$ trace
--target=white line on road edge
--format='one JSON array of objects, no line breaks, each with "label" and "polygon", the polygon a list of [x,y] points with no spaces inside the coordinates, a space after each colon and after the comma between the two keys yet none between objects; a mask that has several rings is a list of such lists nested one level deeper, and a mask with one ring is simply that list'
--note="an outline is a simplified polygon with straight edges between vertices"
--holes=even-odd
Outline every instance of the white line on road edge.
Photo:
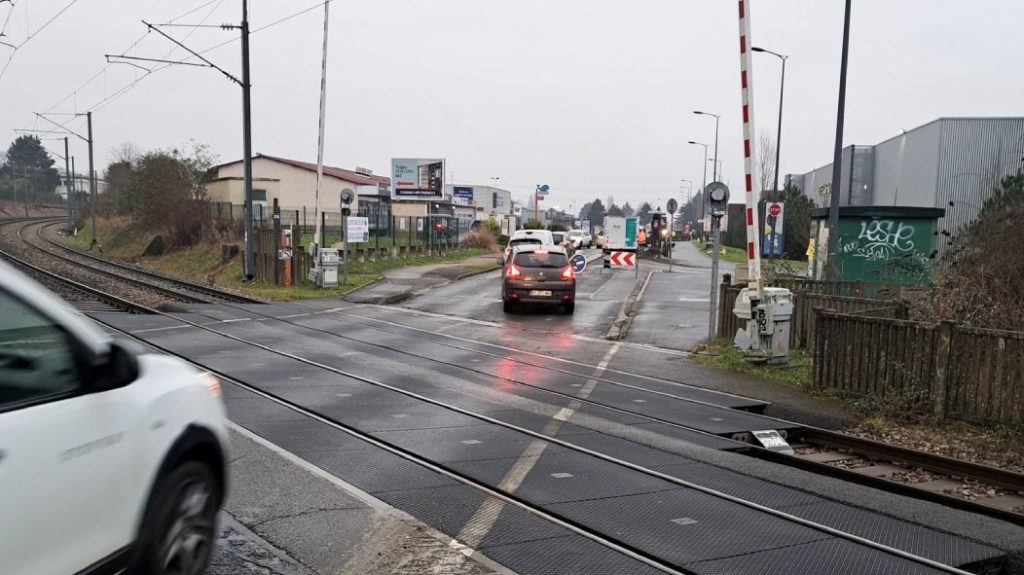
[{"label": "white line on road edge", "polygon": [[515,572],[487,557],[481,553],[433,528],[406,512],[396,508],[353,485],[311,463],[241,426],[231,421],[226,423],[230,429],[271,451],[304,470],[331,483],[376,511],[400,520],[414,523],[431,536],[455,550],[465,558],[472,559],[493,572],[502,575],[517,575]]},{"label": "white line on road edge", "polygon": [[651,280],[653,273],[649,272],[637,297],[635,301],[641,301]]},{"label": "white line on road edge", "polygon": [[[500,500],[488,498],[461,529],[456,539],[472,547],[478,546],[490,532],[506,504]],[[498,488],[507,493],[514,494],[518,489],[550,443],[539,439],[533,439],[501,481]],[[575,396],[579,399],[586,400],[595,388],[612,358],[621,346],[617,342],[608,351],[595,369],[591,377]],[[553,416],[540,433],[552,437],[556,435],[564,422],[568,422],[583,403],[574,399],[569,405],[563,408]]]}]

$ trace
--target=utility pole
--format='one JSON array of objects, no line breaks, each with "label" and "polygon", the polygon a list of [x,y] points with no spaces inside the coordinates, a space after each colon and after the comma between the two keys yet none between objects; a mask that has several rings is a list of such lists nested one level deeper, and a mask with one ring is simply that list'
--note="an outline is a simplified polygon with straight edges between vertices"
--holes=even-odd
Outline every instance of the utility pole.
[{"label": "utility pole", "polygon": [[243,94],[244,186],[245,247],[244,252],[244,280],[251,281],[254,277],[254,269],[255,265],[254,248],[253,209],[251,123],[251,105],[250,98],[251,86],[250,79],[249,28],[247,14],[247,6],[248,0],[242,0],[241,44],[242,56],[242,78],[241,85]]},{"label": "utility pole", "polygon": [[846,86],[851,8],[851,0],[845,0],[844,30],[841,63],[837,120],[829,214],[828,231],[828,263],[826,271],[826,276],[829,281],[835,281],[837,276],[835,259],[838,249],[838,239],[839,211],[841,190],[842,148],[845,108]]},{"label": "utility pole", "polygon": [[[75,158],[71,156],[72,190],[72,195],[76,196],[78,191],[77,178],[77,174],[75,164]],[[74,198],[71,205],[73,225],[77,223],[77,198]]]},{"label": "utility pole", "polygon": [[66,199],[68,219],[68,230],[73,229],[74,223],[72,208],[72,189],[70,183],[70,179],[72,176],[70,170],[70,161],[68,136],[64,136],[64,146],[65,152],[64,156],[65,164],[65,187],[67,195]]},{"label": "utility pole", "polygon": [[96,213],[98,205],[94,166],[93,161],[93,136],[91,111],[86,113],[88,129],[88,135],[87,139],[88,145],[89,182],[90,186],[91,208],[92,231],[91,248],[97,244],[96,223]]},{"label": "utility pole", "polygon": [[69,129],[64,125],[48,118],[44,115],[39,113],[35,113],[36,117],[44,120],[60,128],[65,132],[74,135],[80,139],[87,142],[88,146],[89,179],[91,196],[92,232],[91,247],[96,245],[97,241],[96,234],[96,210],[97,206],[95,172],[93,164],[93,136],[91,112],[74,114],[74,116],[79,117],[83,115],[87,117],[87,136],[83,136]]},{"label": "utility pole", "polygon": [[249,25],[247,15],[247,0],[242,0],[242,21],[240,25],[225,24],[219,27],[225,30],[237,29],[241,30],[242,60],[242,76],[241,80],[213,63],[209,60],[159,29],[162,24],[151,24],[143,20],[148,29],[156,32],[188,52],[202,62],[176,61],[121,55],[106,54],[107,61],[143,61],[213,68],[243,89],[243,141],[244,155],[243,159],[244,181],[244,231],[243,280],[249,281],[253,280],[255,263],[253,245],[254,240],[253,217],[251,118],[250,92],[251,90],[249,56]]}]

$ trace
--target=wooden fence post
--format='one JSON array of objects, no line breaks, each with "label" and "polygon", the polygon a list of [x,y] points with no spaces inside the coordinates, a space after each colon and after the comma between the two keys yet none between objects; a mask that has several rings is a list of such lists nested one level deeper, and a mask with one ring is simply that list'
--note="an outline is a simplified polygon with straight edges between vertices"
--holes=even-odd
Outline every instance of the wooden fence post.
[{"label": "wooden fence post", "polygon": [[935,334],[936,339],[935,352],[935,371],[930,391],[931,408],[932,414],[940,418],[944,418],[946,409],[946,399],[948,391],[948,386],[951,376],[952,360],[952,349],[951,342],[956,325],[955,322],[944,320],[938,324]]}]

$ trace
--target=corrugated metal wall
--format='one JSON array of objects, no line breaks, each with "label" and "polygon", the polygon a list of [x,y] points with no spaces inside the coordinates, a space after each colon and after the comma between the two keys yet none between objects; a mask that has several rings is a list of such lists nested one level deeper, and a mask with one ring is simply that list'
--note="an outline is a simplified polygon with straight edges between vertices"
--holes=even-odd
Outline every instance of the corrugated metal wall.
[{"label": "corrugated metal wall", "polygon": [[940,227],[953,233],[975,218],[982,203],[992,195],[992,191],[1003,177],[1017,172],[1022,166],[1021,161],[1024,156],[1024,118],[994,118],[990,119],[942,119],[941,144],[937,173],[936,206],[947,209],[946,217],[939,222]]},{"label": "corrugated metal wall", "polygon": [[[843,179],[841,205],[915,206],[944,208],[947,216],[939,221],[939,229],[954,233],[977,216],[977,210],[1002,178],[1024,168],[1024,118],[945,118],[936,120],[873,146],[849,146],[843,150]],[[792,182],[819,206],[828,206],[828,198],[819,192],[831,182],[832,166],[828,164],[805,174],[792,176]],[[938,241],[939,251],[945,251],[947,241]]]}]

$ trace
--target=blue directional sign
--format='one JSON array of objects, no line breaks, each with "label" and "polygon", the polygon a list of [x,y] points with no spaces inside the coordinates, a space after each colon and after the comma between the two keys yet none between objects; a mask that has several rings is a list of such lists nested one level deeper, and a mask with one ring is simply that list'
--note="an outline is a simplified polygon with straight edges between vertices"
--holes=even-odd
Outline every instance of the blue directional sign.
[{"label": "blue directional sign", "polygon": [[585,255],[581,254],[576,254],[570,259],[570,263],[575,273],[580,273],[584,271],[586,267],[587,263],[587,259]]}]

